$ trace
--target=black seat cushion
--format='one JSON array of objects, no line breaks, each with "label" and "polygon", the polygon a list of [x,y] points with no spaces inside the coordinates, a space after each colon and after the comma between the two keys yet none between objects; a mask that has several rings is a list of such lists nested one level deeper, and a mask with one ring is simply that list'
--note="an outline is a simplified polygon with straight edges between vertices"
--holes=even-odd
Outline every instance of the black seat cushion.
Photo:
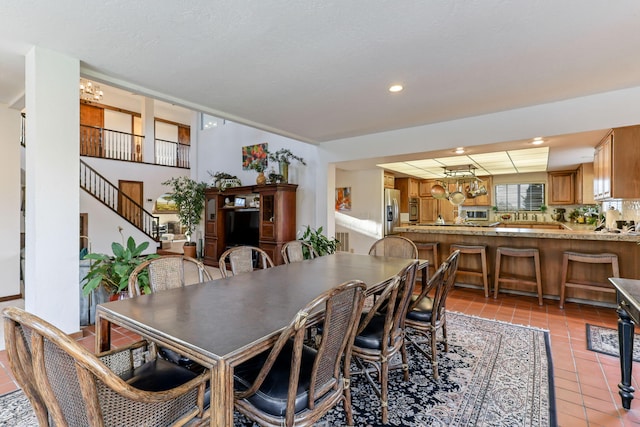
[{"label": "black seat cushion", "polygon": [[[361,333],[355,337],[354,346],[361,348],[374,349],[382,349],[382,340],[384,329],[385,315],[376,313]],[[366,315],[363,314],[361,321]]]},{"label": "black seat cushion", "polygon": [[163,347],[158,347],[158,353],[161,358],[165,360],[186,368],[198,374],[203,372],[205,368],[201,365],[182,355],[170,349]]},{"label": "black seat cushion", "polygon": [[407,319],[422,322],[429,323],[431,322],[433,306],[433,300],[428,297],[422,298],[414,309],[407,313]]},{"label": "black seat cushion", "polygon": [[[290,340],[283,348],[270,371],[258,391],[246,399],[253,405],[260,410],[275,416],[285,416],[292,358],[293,345]],[[308,393],[313,365],[317,352],[308,346],[303,346],[300,375],[295,402],[295,413],[307,408],[308,398]],[[237,390],[245,390],[253,383],[269,354],[268,350],[238,366],[234,369],[234,382]]]},{"label": "black seat cushion", "polygon": [[197,377],[197,374],[183,367],[157,357],[155,360],[146,363],[137,368],[132,371],[128,371],[121,375],[121,378],[134,387],[142,390],[155,392],[168,390],[181,385]]}]

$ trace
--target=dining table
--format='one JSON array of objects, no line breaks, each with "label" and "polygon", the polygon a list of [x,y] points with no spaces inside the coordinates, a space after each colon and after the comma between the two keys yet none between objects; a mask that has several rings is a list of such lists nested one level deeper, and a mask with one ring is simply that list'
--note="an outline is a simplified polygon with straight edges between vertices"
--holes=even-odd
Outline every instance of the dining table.
[{"label": "dining table", "polygon": [[[96,312],[96,350],[105,351],[111,348],[111,325],[117,325],[138,334],[144,338],[175,351],[202,365],[210,371],[210,426],[232,426],[234,405],[233,374],[234,367],[269,348],[298,311],[321,293],[349,280],[360,279],[366,284],[368,295],[380,290],[413,260],[404,258],[384,257],[339,252],[335,254],[201,283],[98,305]],[[420,259],[418,268],[422,271],[422,286],[426,284],[428,261]]]}]

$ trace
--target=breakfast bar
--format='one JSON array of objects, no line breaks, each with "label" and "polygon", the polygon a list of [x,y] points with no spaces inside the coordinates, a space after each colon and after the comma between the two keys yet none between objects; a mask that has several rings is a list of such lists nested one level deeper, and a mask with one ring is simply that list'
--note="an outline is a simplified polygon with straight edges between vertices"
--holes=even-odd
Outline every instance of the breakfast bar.
[{"label": "breakfast bar", "polygon": [[[522,228],[515,228],[513,223],[507,227],[466,226],[462,225],[438,226],[408,225],[394,228],[395,232],[417,243],[439,242],[440,262],[449,255],[451,244],[486,245],[488,269],[490,274],[489,281],[493,285],[493,277],[496,249],[503,246],[518,248],[535,248],[539,250],[540,256],[543,296],[549,299],[559,299],[561,283],[563,255],[565,251],[585,253],[609,253],[616,254],[619,260],[620,276],[632,279],[640,279],[640,265],[637,261],[640,255],[640,233],[620,233],[598,232],[588,229],[561,229],[533,228],[531,224],[522,224]],[[598,292],[585,289],[572,289],[567,297],[568,302],[575,301],[615,306],[615,294]],[[572,268],[571,275],[579,280],[605,282],[612,275],[601,265],[580,264],[579,267]],[[524,293],[531,293],[530,287],[515,283],[508,286],[500,286],[500,291]],[[465,278],[465,283],[482,287],[481,278]],[[522,271],[526,275],[533,275],[534,271]],[[480,265],[470,267],[480,269]],[[477,261],[467,260],[472,263]]]}]

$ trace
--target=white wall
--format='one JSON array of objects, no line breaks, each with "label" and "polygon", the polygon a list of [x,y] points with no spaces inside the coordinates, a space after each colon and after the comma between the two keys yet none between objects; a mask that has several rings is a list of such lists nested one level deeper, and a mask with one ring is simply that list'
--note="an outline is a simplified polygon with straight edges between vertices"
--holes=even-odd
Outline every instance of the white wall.
[{"label": "white wall", "polygon": [[[336,211],[336,232],[349,232],[349,244],[354,253],[367,254],[372,244],[383,236],[383,173],[382,169],[359,171],[347,171],[337,169],[335,175],[335,188],[351,187],[352,211]],[[329,236],[333,236],[332,232]]]},{"label": "white wall", "polygon": [[0,297],[13,296],[20,294],[20,240],[21,218],[20,210],[21,202],[21,179],[20,170],[21,160],[20,131],[21,117],[19,111],[10,109],[7,104],[0,104],[0,146],[3,154],[0,158],[0,193],[3,204],[2,222],[0,220],[0,235],[3,243],[0,247]]},{"label": "white wall", "polygon": [[[262,143],[268,143],[268,150],[274,152],[281,148],[289,148],[294,154],[303,158],[307,162],[305,166],[294,161],[289,168],[289,183],[298,184],[297,195],[297,228],[299,233],[308,224],[316,229],[315,212],[315,196],[318,165],[317,149],[315,146],[228,121],[224,125],[220,119],[218,127],[198,131],[197,155],[200,166],[196,180],[212,182],[209,172],[224,172],[237,176],[241,181],[243,185],[255,185],[257,174],[254,170],[242,171],[242,147]],[[277,169],[277,165],[269,164],[268,169],[273,166]]]}]

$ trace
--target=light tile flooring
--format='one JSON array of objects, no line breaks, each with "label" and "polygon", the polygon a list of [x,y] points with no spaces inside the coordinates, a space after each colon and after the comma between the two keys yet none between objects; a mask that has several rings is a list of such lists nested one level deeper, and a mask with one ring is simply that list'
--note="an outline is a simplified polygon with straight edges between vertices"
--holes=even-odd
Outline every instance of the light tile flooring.
[{"label": "light tile flooring", "polygon": [[[617,317],[614,309],[571,303],[567,303],[563,311],[558,308],[557,301],[545,300],[545,306],[539,307],[534,297],[500,294],[498,299],[484,298],[481,291],[464,288],[455,288],[448,299],[448,310],[518,324],[536,326],[550,331],[554,374],[558,426],[576,427],[581,426],[625,426],[640,425],[640,401],[632,401],[632,408],[629,412],[622,409],[617,386],[620,380],[620,371],[618,358],[586,350],[585,323],[613,328],[617,328]],[[0,351],[0,395],[17,388],[9,369],[5,351]],[[117,328],[111,333],[114,345],[124,345],[137,337],[122,328]],[[93,327],[88,327],[80,342],[93,352],[94,346]],[[640,382],[640,364],[634,363],[633,386],[638,390]]]}]

